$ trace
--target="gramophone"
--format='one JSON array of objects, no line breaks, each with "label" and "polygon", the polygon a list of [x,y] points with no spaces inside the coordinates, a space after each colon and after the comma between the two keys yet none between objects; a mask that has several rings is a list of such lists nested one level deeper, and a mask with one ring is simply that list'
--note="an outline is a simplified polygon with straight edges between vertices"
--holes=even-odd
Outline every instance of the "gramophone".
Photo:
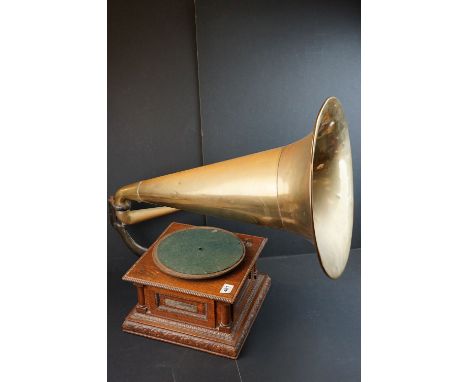
[{"label": "gramophone", "polygon": [[[237,357],[270,286],[270,276],[257,271],[256,262],[267,239],[246,234],[229,232],[215,227],[196,227],[173,222],[148,249],[138,244],[126,230],[126,226],[182,210],[246,222],[289,231],[301,235],[314,244],[323,270],[332,279],[338,278],[345,269],[350,249],[353,220],[353,188],[352,161],[348,127],[341,104],[335,96],[326,100],[320,110],[313,129],[309,135],[289,145],[188,170],[141,181],[122,187],[109,200],[111,222],[129,248],[141,256],[122,278],[137,286],[137,303],[123,323],[124,331],[232,358]],[[158,207],[135,210],[131,209],[131,201],[153,203]]]}]

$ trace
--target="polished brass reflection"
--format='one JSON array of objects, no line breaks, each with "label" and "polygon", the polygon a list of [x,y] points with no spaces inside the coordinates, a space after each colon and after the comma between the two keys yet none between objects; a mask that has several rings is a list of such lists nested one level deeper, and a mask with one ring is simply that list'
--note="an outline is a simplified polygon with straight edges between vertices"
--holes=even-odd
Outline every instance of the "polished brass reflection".
[{"label": "polished brass reflection", "polygon": [[[315,244],[322,266],[328,276],[338,278],[344,270],[349,254],[353,221],[353,183],[351,150],[347,123],[340,103],[336,97],[326,99],[319,113],[313,131],[304,138],[286,146],[130,184],[119,189],[110,201],[117,228],[124,230],[126,224],[132,224],[171,213],[180,209],[192,212],[231,219],[287,230],[301,235]],[[153,203],[164,206],[140,210],[130,210],[130,201]],[[126,231],[121,237],[130,237]]]}]

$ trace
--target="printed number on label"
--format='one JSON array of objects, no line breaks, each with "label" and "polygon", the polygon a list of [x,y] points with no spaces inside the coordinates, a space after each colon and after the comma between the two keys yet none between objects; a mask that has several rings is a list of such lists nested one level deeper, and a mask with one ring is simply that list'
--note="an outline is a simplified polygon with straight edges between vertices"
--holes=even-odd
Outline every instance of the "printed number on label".
[{"label": "printed number on label", "polygon": [[231,293],[232,290],[234,286],[229,284],[224,284],[221,289],[220,292],[221,293]]}]

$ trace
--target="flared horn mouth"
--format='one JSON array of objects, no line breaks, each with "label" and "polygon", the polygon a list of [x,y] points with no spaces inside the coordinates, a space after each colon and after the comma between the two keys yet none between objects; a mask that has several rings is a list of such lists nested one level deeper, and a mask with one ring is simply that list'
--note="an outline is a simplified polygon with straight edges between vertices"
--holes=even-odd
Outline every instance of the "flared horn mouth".
[{"label": "flared horn mouth", "polygon": [[335,96],[326,100],[318,115],[313,134],[312,148],[311,195],[311,204],[314,241],[322,267],[328,276],[334,279],[338,278],[345,269],[349,254],[351,242],[353,222],[353,178],[351,148],[348,127],[341,104]]}]

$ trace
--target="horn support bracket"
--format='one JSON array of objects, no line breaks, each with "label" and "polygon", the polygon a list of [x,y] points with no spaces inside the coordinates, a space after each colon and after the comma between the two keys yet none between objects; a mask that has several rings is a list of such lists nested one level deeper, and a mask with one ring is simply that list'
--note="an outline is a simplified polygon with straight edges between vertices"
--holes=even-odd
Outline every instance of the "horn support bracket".
[{"label": "horn support bracket", "polygon": [[123,212],[130,211],[128,207],[118,206],[114,204],[114,197],[111,196],[108,200],[109,218],[110,222],[113,227],[117,231],[128,248],[138,256],[140,256],[147,251],[147,248],[137,243],[126,229],[126,224],[119,219],[117,215],[119,212]]}]

